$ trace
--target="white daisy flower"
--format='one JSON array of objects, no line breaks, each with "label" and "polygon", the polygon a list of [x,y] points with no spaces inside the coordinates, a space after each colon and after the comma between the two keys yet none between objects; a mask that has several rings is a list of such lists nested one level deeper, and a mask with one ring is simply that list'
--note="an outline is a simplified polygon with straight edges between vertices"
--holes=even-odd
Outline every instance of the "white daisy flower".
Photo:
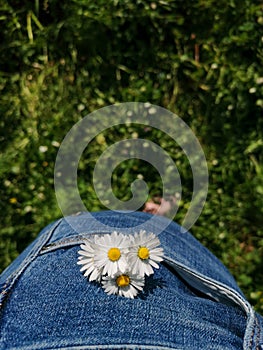
[{"label": "white daisy flower", "polygon": [[119,271],[124,272],[127,268],[127,261],[126,256],[128,247],[130,243],[130,238],[115,231],[111,234],[106,234],[100,237],[96,237],[95,244],[96,242],[96,250],[94,254],[94,262],[98,269],[102,269],[102,275],[107,275],[112,276]]},{"label": "white daisy flower", "polygon": [[85,277],[89,277],[89,281],[100,281],[101,277],[101,270],[95,265],[94,260],[94,256],[96,248],[95,247],[96,245],[92,242],[86,239],[85,243],[80,246],[82,250],[78,251],[79,256],[80,254],[79,260],[76,264],[83,265],[80,270],[81,272],[85,271],[84,275]]},{"label": "white daisy flower", "polygon": [[123,273],[122,272],[118,272],[113,276],[104,276],[102,280],[102,286],[106,293],[110,295],[111,294],[115,294],[123,296],[129,298],[133,299],[143,288],[144,286],[144,276],[134,275],[127,271]]},{"label": "white daisy flower", "polygon": [[152,233],[147,234],[146,231],[141,230],[139,233],[135,234],[133,240],[133,244],[129,251],[128,255],[128,259],[129,265],[133,274],[138,274],[142,276],[146,275],[148,276],[154,273],[153,267],[155,268],[159,268],[158,263],[163,260],[163,248],[159,247],[160,243],[159,239]]}]

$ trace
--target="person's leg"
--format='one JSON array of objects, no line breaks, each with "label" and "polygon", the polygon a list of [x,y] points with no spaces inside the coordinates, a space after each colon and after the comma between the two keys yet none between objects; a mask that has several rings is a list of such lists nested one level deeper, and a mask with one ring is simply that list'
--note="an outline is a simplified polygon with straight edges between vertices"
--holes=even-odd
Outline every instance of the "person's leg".
[{"label": "person's leg", "polygon": [[[0,277],[1,293],[1,324],[0,349],[53,349],[57,348],[78,349],[210,349],[259,349],[263,341],[263,318],[255,313],[239,289],[233,277],[217,258],[204,247],[188,232],[182,233],[180,226],[161,216],[155,216],[142,212],[107,212],[85,213],[59,220],[45,228],[31,245]],[[90,282],[78,263],[79,251],[85,241],[111,235],[115,231],[131,236],[140,230],[145,230],[146,236],[152,234],[158,238],[164,253],[163,261],[153,275],[146,276],[144,286],[134,299],[123,297],[118,294],[108,295],[99,282]]]}]

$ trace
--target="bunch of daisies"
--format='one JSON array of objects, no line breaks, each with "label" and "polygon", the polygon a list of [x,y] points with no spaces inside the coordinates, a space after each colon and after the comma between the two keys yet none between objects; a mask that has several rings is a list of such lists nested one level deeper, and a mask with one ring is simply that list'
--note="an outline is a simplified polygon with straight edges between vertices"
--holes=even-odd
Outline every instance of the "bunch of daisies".
[{"label": "bunch of daisies", "polygon": [[115,294],[133,299],[143,289],[145,282],[145,277],[154,273],[153,268],[159,268],[158,263],[163,260],[163,249],[159,247],[160,243],[159,239],[152,233],[147,233],[143,230],[133,235],[125,235],[115,231],[110,234],[99,235],[95,235],[91,238],[86,240],[80,247],[78,264],[82,266],[80,270],[90,281],[95,281],[101,284],[107,294]]}]

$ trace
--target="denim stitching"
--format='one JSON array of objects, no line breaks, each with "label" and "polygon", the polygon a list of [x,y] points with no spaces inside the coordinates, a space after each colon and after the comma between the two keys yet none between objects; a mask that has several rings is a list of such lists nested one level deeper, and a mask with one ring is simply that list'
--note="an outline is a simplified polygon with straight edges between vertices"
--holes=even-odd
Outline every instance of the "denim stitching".
[{"label": "denim stitching", "polygon": [[[85,242],[86,236],[85,236],[81,234],[80,235],[72,236],[68,238],[62,239],[55,242],[47,245],[43,247],[42,248],[39,253],[41,255],[48,253],[61,248],[68,247],[76,245],[80,245],[80,244]],[[90,234],[89,233],[89,237],[96,236],[94,235],[110,233],[109,231],[105,232],[101,231],[99,232],[97,232]]]},{"label": "denim stitching", "polygon": [[[99,345],[84,345],[74,346],[70,345],[65,347],[48,347],[44,346],[42,349],[41,344],[37,344],[36,347],[32,347],[32,345],[21,347],[19,347],[19,350],[34,350],[38,349],[49,350],[83,350],[87,349],[92,350],[114,350],[112,349],[121,350],[188,350],[184,348],[177,348],[158,345],[158,346],[152,345],[148,345],[126,344],[121,344]],[[11,350],[18,350],[17,346],[14,348],[9,349]]]},{"label": "denim stitching", "polygon": [[255,326],[256,321],[254,319],[254,323],[250,338],[249,346],[249,350],[252,350],[253,343],[254,333],[255,335],[255,330],[256,324]]},{"label": "denim stitching", "polygon": [[[59,248],[63,245],[71,246],[79,243],[80,240],[83,241],[86,239],[81,235],[77,236],[73,238],[72,237],[63,241],[61,240],[50,244],[45,247],[42,246],[48,242],[55,230],[59,225],[63,219],[54,225],[47,234],[43,235],[43,239],[42,239],[33,247],[31,251],[18,268],[6,281],[6,282],[1,293],[2,295],[2,299],[6,298],[13,285],[17,279],[34,259],[36,258],[37,254],[43,254],[47,252],[52,251]],[[200,276],[196,275],[194,271],[188,270],[182,266],[175,262],[176,266],[182,270],[184,270],[195,277],[199,280],[205,285],[209,288],[214,289],[210,286],[216,287],[216,292],[215,290],[212,291],[216,294],[221,294],[222,290],[227,292],[227,296],[234,301],[240,305],[241,304],[248,313],[250,309],[237,292],[233,290],[227,288],[223,285],[218,287],[219,282],[211,280],[210,282],[206,277],[200,278]],[[62,349],[109,349],[109,347],[88,346],[81,346],[79,347],[75,347],[59,348]],[[253,319],[253,326],[254,326],[251,334],[250,343],[249,349],[252,349],[252,344],[255,333],[255,329],[259,329],[258,320]],[[147,346],[129,345],[128,349],[153,349],[153,347]],[[163,349],[161,350],[170,349],[174,349],[176,348],[158,347],[154,347],[154,349]],[[256,345],[259,343],[260,334],[258,331],[256,339]],[[127,345],[119,345],[118,347],[114,345],[114,348],[119,349]],[[28,349],[31,347],[26,347],[23,349]],[[140,219],[135,221],[140,222]],[[216,282],[216,286],[213,284]],[[232,299],[230,296],[232,293]],[[165,260],[169,261],[168,259]]]},{"label": "denim stitching", "polygon": [[[195,271],[193,271],[183,266],[179,263],[169,258],[164,257],[165,261],[169,262],[176,265],[176,267],[185,272],[196,279],[196,278],[204,285],[211,290],[212,288],[212,292],[218,296],[218,297],[230,299],[236,304],[237,304],[243,308],[248,315],[250,311],[249,304],[245,302],[236,291],[230,289],[224,285],[220,285],[220,282],[211,280]],[[86,237],[81,234],[72,237],[60,240],[43,247],[42,248],[39,253],[41,255],[51,252],[57,249],[64,248],[80,244],[84,242]],[[99,234],[97,233],[93,233],[89,235],[89,237]],[[101,235],[107,232],[99,232]]]},{"label": "denim stitching", "polygon": [[1,290],[0,298],[1,302],[0,303],[0,311],[3,305],[4,298],[9,294],[8,291],[6,291],[8,284],[7,282],[4,286],[2,292]]},{"label": "denim stitching", "polygon": [[[165,260],[169,262],[169,260],[171,264],[175,269],[177,268],[191,275],[201,281],[202,284],[209,288],[218,296],[225,295],[234,302],[240,307],[244,310],[247,316],[247,324],[246,329],[244,335],[244,350],[252,350],[252,341],[254,334],[255,329],[254,325],[256,316],[252,308],[249,303],[240,296],[236,291],[217,281],[215,281],[194,271],[190,270],[179,264],[175,261],[171,259],[170,260],[166,258]],[[248,343],[248,347],[245,345],[247,344],[246,340],[249,336],[250,341]],[[211,285],[216,288],[217,289],[211,288]]]},{"label": "denim stitching", "polygon": [[258,320],[258,319],[259,318],[255,317],[256,326],[257,330],[257,333],[255,343],[256,347],[258,347],[260,341],[260,337],[261,333],[260,326]]},{"label": "denim stitching", "polygon": [[220,297],[225,296],[227,297],[243,308],[243,309],[247,314],[251,311],[248,303],[244,301],[241,297],[236,291],[231,289],[227,286],[217,281],[215,281],[211,279],[206,276],[204,276],[195,271],[193,271],[189,269],[177,262],[172,259],[168,258],[164,258],[169,264],[169,262],[177,268],[187,273],[193,277],[198,279],[203,284],[210,289],[218,296],[218,293]]},{"label": "denim stitching", "polygon": [[40,241],[36,244],[25,258],[20,264],[18,267],[18,269],[13,272],[6,281],[6,282],[1,292],[0,297],[0,310],[3,305],[4,300],[11,290],[12,287],[17,279],[24,271],[28,266],[37,256],[42,247],[50,238],[54,232],[56,228],[60,225],[61,221],[61,219],[55,223],[48,232],[41,237]]}]

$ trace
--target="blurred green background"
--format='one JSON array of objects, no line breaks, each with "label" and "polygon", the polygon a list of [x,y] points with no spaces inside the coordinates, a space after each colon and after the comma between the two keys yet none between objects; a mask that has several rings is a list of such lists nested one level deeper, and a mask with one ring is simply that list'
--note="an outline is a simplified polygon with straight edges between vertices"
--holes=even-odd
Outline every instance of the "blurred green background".
[{"label": "blurred green background", "polygon": [[[207,158],[210,180],[208,197],[202,214],[190,231],[225,263],[250,301],[259,312],[263,313],[263,232],[262,228],[263,168],[262,163],[263,135],[263,8],[262,1],[238,0],[164,0],[160,1],[100,0],[34,1],[0,0],[1,39],[0,44],[0,153],[0,184],[1,188],[0,207],[1,224],[0,237],[0,268],[5,268],[34,238],[41,228],[62,215],[56,202],[53,184],[54,163],[59,146],[67,132],[78,121],[92,111],[114,103],[132,101],[149,102],[166,108],[177,114],[190,126],[202,145]],[[116,141],[132,137],[145,137],[157,143],[171,155],[179,170],[183,186],[183,195],[175,221],[181,223],[191,200],[192,177],[187,158],[171,139],[157,130],[143,131],[134,125],[96,136],[79,163],[79,188],[88,210],[104,209],[94,191],[91,180],[93,168],[100,153]],[[160,191],[161,180],[156,171],[145,162],[137,160],[127,160],[117,168],[113,175],[113,188],[118,198],[126,200],[130,197],[129,185],[134,179],[143,177],[148,183],[152,196]]]}]

